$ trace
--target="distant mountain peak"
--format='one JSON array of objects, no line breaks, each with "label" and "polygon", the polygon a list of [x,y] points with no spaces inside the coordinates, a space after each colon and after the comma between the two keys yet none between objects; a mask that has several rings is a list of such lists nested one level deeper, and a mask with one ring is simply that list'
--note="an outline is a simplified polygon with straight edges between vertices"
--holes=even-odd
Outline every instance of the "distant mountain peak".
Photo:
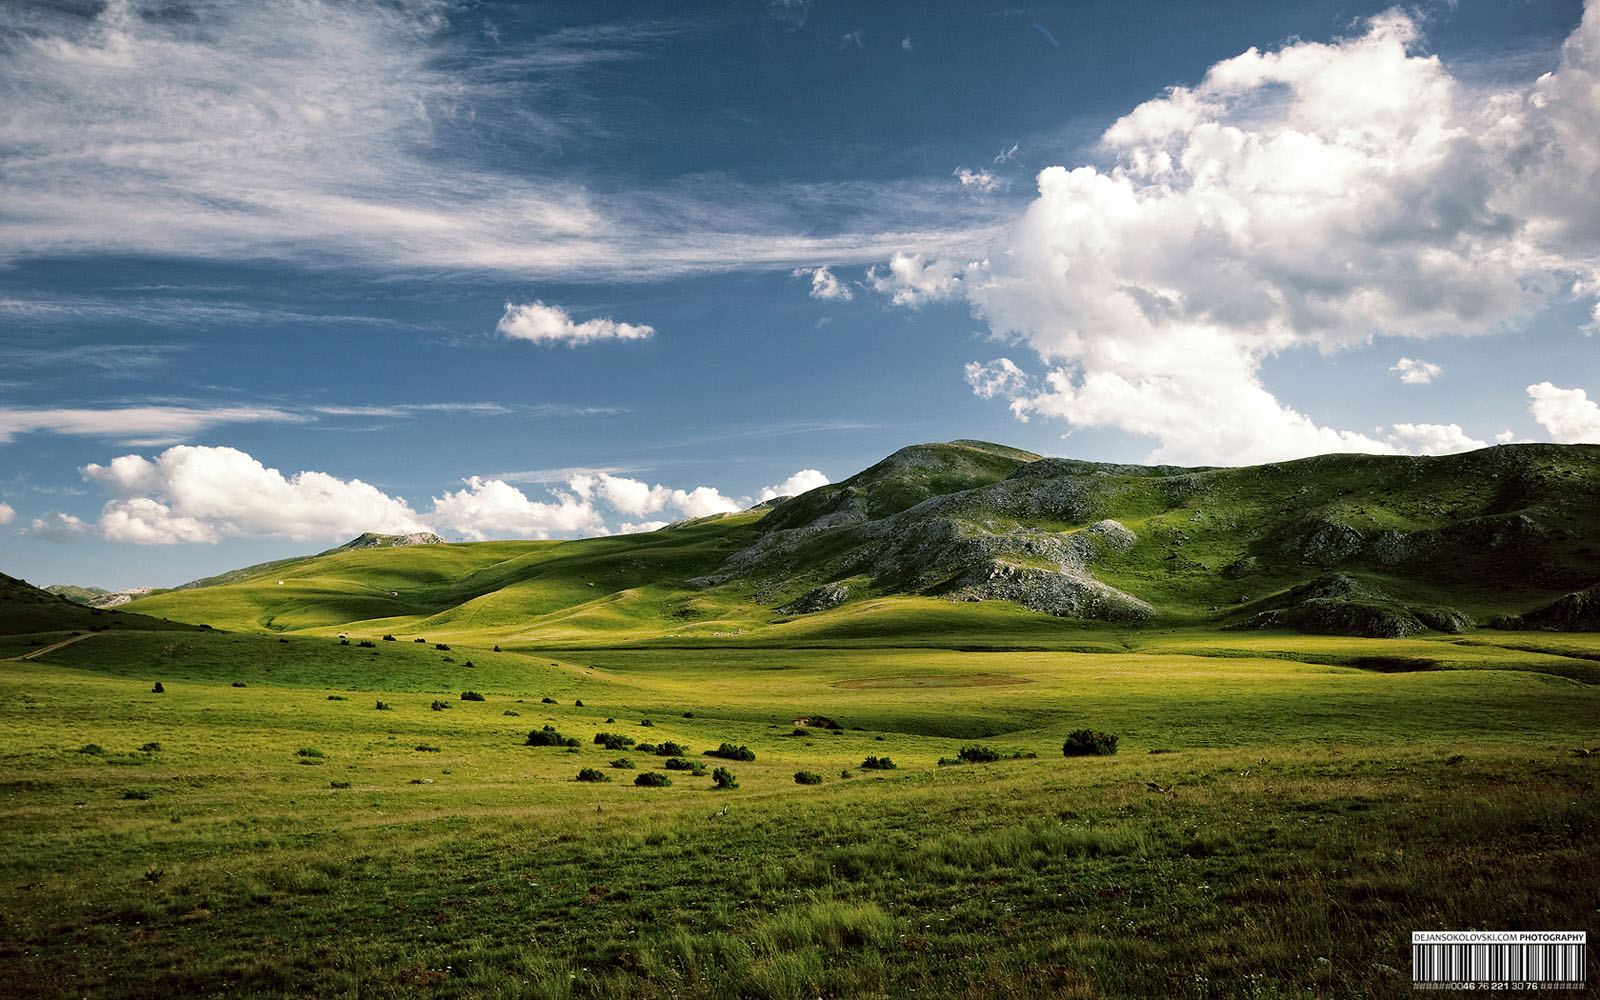
[{"label": "distant mountain peak", "polygon": [[320,554],[324,555],[336,552],[385,547],[395,547],[440,544],[444,544],[445,540],[436,534],[429,532],[415,532],[407,534],[387,534],[371,532],[365,532],[350,541]]}]

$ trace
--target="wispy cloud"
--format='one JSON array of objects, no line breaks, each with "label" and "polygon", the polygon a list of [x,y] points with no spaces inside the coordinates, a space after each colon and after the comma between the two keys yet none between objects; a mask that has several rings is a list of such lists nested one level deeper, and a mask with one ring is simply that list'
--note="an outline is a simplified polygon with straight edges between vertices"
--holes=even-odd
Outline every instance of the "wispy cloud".
[{"label": "wispy cloud", "polygon": [[0,444],[8,443],[21,433],[40,432],[101,437],[131,443],[180,439],[218,425],[243,423],[304,421],[307,417],[278,408],[261,406],[227,406],[207,408],[150,405],[96,409],[80,408],[35,409],[0,407]]},{"label": "wispy cloud", "polygon": [[[219,0],[190,8],[190,19],[145,17],[135,0],[113,0],[96,17],[0,6],[0,144],[8,153],[0,206],[8,224],[0,257],[128,252],[230,259],[274,257],[323,265],[514,272],[522,276],[652,277],[745,267],[868,262],[910,242],[935,249],[969,244],[992,217],[976,222],[959,207],[921,199],[920,211],[901,216],[895,208],[918,203],[915,185],[738,186],[721,177],[690,178],[640,191],[612,185],[599,194],[533,158],[511,174],[472,161],[473,143],[493,142],[496,128],[539,138],[552,150],[604,126],[583,115],[579,74],[587,67],[625,59],[688,25],[664,22],[571,29],[547,34],[515,50],[510,44],[474,50],[466,36],[449,32],[450,5],[423,0],[384,4],[347,4],[321,0]],[[538,100],[507,99],[508,87],[534,87]],[[773,15],[799,17],[805,5],[777,4]],[[819,197],[839,206],[834,215],[816,212]]]}]

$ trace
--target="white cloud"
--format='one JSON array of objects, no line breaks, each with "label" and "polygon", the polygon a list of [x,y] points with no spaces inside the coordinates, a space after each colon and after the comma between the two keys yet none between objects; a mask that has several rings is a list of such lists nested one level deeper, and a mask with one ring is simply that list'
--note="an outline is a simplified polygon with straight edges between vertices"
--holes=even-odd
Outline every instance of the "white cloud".
[{"label": "white cloud", "polygon": [[510,537],[544,539],[559,536],[607,534],[603,518],[587,500],[554,492],[555,501],[548,503],[531,500],[518,489],[502,481],[471,477],[465,480],[466,488],[434,499],[430,518],[438,528],[476,540]]},{"label": "white cloud", "polygon": [[809,275],[811,279],[810,297],[821,301],[852,301],[853,294],[849,287],[840,282],[827,266],[813,268],[796,268],[791,275],[797,278]]},{"label": "white cloud", "polygon": [[672,522],[664,521],[648,521],[646,522],[625,522],[619,525],[616,533],[620,534],[647,533],[665,527]]},{"label": "white cloud", "polygon": [[497,330],[508,337],[543,344],[565,343],[571,346],[602,340],[639,340],[651,337],[655,332],[652,326],[616,322],[610,319],[598,318],[576,323],[562,308],[536,301],[525,305],[506,304],[504,314],[497,324]]},{"label": "white cloud", "polygon": [[741,510],[748,504],[725,497],[714,487],[700,486],[688,491],[657,485],[652,486],[638,480],[602,473],[594,476],[585,475],[575,476],[568,484],[580,498],[601,500],[624,514],[639,517],[672,508],[688,519]]},{"label": "white cloud", "polygon": [[966,273],[982,268],[980,264],[958,265],[949,261],[925,262],[920,254],[896,253],[890,260],[887,271],[880,273],[876,265],[868,270],[867,278],[874,291],[891,297],[892,304],[917,308],[927,303],[948,300],[963,292],[963,278]]},{"label": "white cloud", "polygon": [[95,529],[77,517],[59,512],[53,512],[32,520],[29,531],[33,534],[61,544],[90,537],[95,534]]},{"label": "white cloud", "polygon": [[901,48],[905,51],[911,51],[915,48],[913,42],[910,36],[905,36],[901,42]]},{"label": "white cloud", "polygon": [[1600,286],[1600,201],[1592,178],[1600,165],[1600,2],[1591,1],[1556,70],[1525,86],[1470,93],[1437,58],[1419,54],[1417,25],[1399,8],[1369,20],[1359,37],[1249,52],[1214,65],[1201,81],[1139,105],[1105,131],[1101,142],[1110,166],[1050,167],[1038,174],[1038,196],[1004,240],[988,249],[988,267],[897,253],[886,275],[870,271],[873,287],[901,306],[963,296],[996,335],[1031,347],[1046,365],[1042,391],[1011,401],[1016,415],[1046,414],[1083,427],[1115,427],[1156,438],[1152,460],[1218,463],[1265,460],[1333,450],[1393,451],[1395,443],[1323,425],[1278,400],[1261,381],[1261,362],[1272,353],[1299,348],[1332,351],[1366,343],[1376,333],[1416,336],[1493,333],[1525,321],[1572,278],[1587,296]]},{"label": "white cloud", "polygon": [[0,525],[9,525],[15,520],[15,509],[8,504],[4,503],[0,503]]},{"label": "white cloud", "polygon": [[805,469],[797,472],[781,483],[765,487],[760,491],[759,500],[766,501],[782,497],[797,496],[808,491],[828,484],[828,478],[817,469]]},{"label": "white cloud", "polygon": [[1002,185],[1002,181],[991,172],[986,170],[973,171],[966,168],[960,168],[953,172],[953,176],[957,177],[963,187],[972,190],[982,193],[991,193]]},{"label": "white cloud", "polygon": [[425,523],[406,504],[359,480],[342,480],[322,472],[302,471],[289,478],[233,447],[171,447],[152,461],[134,453],[116,458],[105,465],[91,464],[82,471],[86,479],[103,487],[115,497],[103,508],[98,529],[108,540],[155,544],[217,540],[237,536],[281,536],[304,539],[354,535],[364,531],[402,533],[427,529]]},{"label": "white cloud", "polygon": [[1406,451],[1426,455],[1443,455],[1475,450],[1487,447],[1489,443],[1467,436],[1458,424],[1446,425],[1400,423],[1393,425],[1394,438]]},{"label": "white cloud", "polygon": [[992,162],[996,164],[1003,164],[1009,161],[1015,157],[1019,148],[1018,144],[1013,144],[1008,148],[1003,150],[995,156]]},{"label": "white cloud", "polygon": [[1397,373],[1404,384],[1430,384],[1441,372],[1441,367],[1434,363],[1403,357],[1395,365],[1390,367],[1389,371]]},{"label": "white cloud", "polygon": [[1526,391],[1531,399],[1530,412],[1536,421],[1546,429],[1554,442],[1561,443],[1600,443],[1600,406],[1581,388],[1564,389],[1547,381],[1526,387]]},{"label": "white cloud", "polygon": [[298,422],[306,418],[276,407],[242,406],[206,408],[174,406],[139,406],[102,409],[36,409],[0,407],[0,444],[7,443],[20,433],[39,432],[105,437],[129,441],[137,438],[186,436],[221,424],[263,422]]},{"label": "white cloud", "polygon": [[969,362],[965,367],[965,376],[975,395],[985,399],[993,398],[998,395],[1008,399],[1016,399],[1025,395],[1029,389],[1030,381],[1026,373],[1008,358],[1002,357],[987,363]]}]

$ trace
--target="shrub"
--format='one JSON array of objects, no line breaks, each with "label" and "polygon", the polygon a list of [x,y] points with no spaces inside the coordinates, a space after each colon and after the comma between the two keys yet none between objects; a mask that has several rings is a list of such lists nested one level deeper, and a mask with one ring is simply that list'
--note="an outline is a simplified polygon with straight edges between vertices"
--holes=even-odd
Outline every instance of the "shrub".
[{"label": "shrub", "polygon": [[689,749],[672,741],[667,741],[657,745],[654,751],[657,756],[680,757],[688,756],[690,753]]},{"label": "shrub", "polygon": [[340,645],[345,646],[351,645],[350,644],[348,639],[340,638]]},{"label": "shrub", "polygon": [[576,739],[563,736],[550,725],[545,725],[542,729],[530,731],[525,745],[534,746],[575,747],[579,745]]},{"label": "shrub", "polygon": [[152,693],[164,693],[164,686],[159,680],[153,684]]},{"label": "shrub", "polygon": [[584,702],[580,699],[574,701],[574,707],[584,707]]},{"label": "shrub", "polygon": [[1063,744],[1063,756],[1115,755],[1118,738],[1116,735],[1081,728],[1070,733]]},{"label": "shrub", "polygon": [[453,658],[447,656],[442,658],[442,662],[447,663],[453,663],[455,662]]},{"label": "shrub", "polygon": [[844,779],[849,779],[853,777],[853,773],[848,769],[842,769],[840,773],[840,777]]},{"label": "shrub", "polygon": [[581,768],[577,774],[575,780],[581,782],[607,782],[612,779],[602,771],[594,768]]},{"label": "shrub", "polygon": [[452,707],[450,703],[436,699],[431,702],[431,709],[435,711],[440,711],[448,709]]},{"label": "shrub", "polygon": [[[375,706],[376,710],[390,710],[392,706],[381,700],[377,700]],[[334,696],[330,696],[331,699]],[[344,700],[343,698],[338,700]]]},{"label": "shrub", "polygon": [[375,648],[376,644],[369,640],[362,640],[357,643],[358,648]]},{"label": "shrub", "polygon": [[647,787],[663,787],[672,785],[671,778],[659,772],[646,772],[638,775],[634,782],[636,786]]},{"label": "shrub", "polygon": [[289,640],[285,638],[280,638],[277,642],[284,644],[288,644]]},{"label": "shrub", "polygon": [[104,748],[97,744],[90,743],[82,746],[76,752],[89,755],[100,756],[105,754]]},{"label": "shrub", "polygon": [[436,643],[434,648],[439,651],[450,651],[451,647],[447,644],[441,643]]},{"label": "shrub", "polygon": [[157,752],[163,748],[159,742],[152,741],[144,744],[139,749],[143,752]]},{"label": "shrub", "polygon": [[666,760],[664,764],[665,768],[669,770],[677,770],[686,771],[691,769],[691,763],[687,759],[680,757],[674,757]]},{"label": "shrub", "polygon": [[639,726],[649,727],[653,726],[653,722],[647,718],[640,721]]},{"label": "shrub", "polygon": [[151,798],[151,794],[148,790],[136,789],[125,790],[122,796],[123,800],[147,800]]},{"label": "shrub", "polygon": [[717,767],[712,773],[713,787],[717,789],[730,789],[738,787],[738,783],[732,772],[722,767]]},{"label": "shrub", "polygon": [[869,756],[860,765],[862,769],[871,770],[887,770],[896,769],[897,766],[888,755],[883,757]]},{"label": "shrub", "polygon": [[508,709],[503,712],[503,716],[519,717],[520,713],[516,711]]},{"label": "shrub", "polygon": [[475,664],[470,660],[468,660],[462,665],[466,668],[474,668]]},{"label": "shrub", "polygon": [[247,686],[245,682],[235,681],[230,685],[235,688],[244,688]]},{"label": "shrub", "polygon": [[794,780],[797,784],[808,785],[812,785],[821,784],[824,780],[820,774],[813,772],[803,770],[795,773]]},{"label": "shrub", "polygon": [[427,744],[417,744],[414,749],[419,752],[430,752],[435,753],[442,752],[440,747]]},{"label": "shrub", "polygon": [[396,637],[391,634],[385,634],[382,638],[383,641],[397,641]]},{"label": "shrub", "polygon": [[608,750],[621,750],[634,745],[636,741],[632,738],[624,735],[607,732],[597,732],[594,738],[594,744],[603,746]]},{"label": "shrub", "polygon": [[798,727],[793,729],[793,730],[789,735],[793,737],[804,737],[809,735],[809,731],[807,729]]},{"label": "shrub", "polygon": [[460,700],[465,701],[483,702],[485,699],[483,695],[474,691],[466,691],[461,693]]},{"label": "shrub", "polygon": [[694,718],[694,713],[691,711],[687,711],[682,714],[682,718],[690,719]]},{"label": "shrub", "polygon": [[348,700],[345,696],[337,695],[329,695],[326,700],[333,701],[339,701]]},{"label": "shrub", "polygon": [[634,769],[636,766],[632,760],[627,758],[618,758],[610,761],[609,764],[612,768],[623,769]]},{"label": "shrub", "polygon": [[545,697],[541,699],[541,704],[549,704],[554,705],[559,703],[554,699],[549,697]]},{"label": "shrub", "polygon": [[329,785],[330,789],[347,789],[351,787],[351,782],[347,781],[330,781]]},{"label": "shrub", "polygon": [[657,748],[655,744],[645,743],[639,743],[633,748],[638,752],[642,754],[653,755],[657,753]]},{"label": "shrub", "polygon": [[497,643],[493,648],[493,652],[497,653],[501,652],[501,648]]},{"label": "shrub", "polygon": [[297,756],[304,758],[325,758],[325,754],[319,750],[309,747],[303,747],[296,751]]},{"label": "shrub", "polygon": [[980,745],[971,745],[962,747],[957,756],[960,761],[971,763],[983,763],[999,761],[1001,757],[1000,753],[992,748]]},{"label": "shrub", "polygon": [[425,644],[426,642],[425,638],[416,638],[412,641],[415,643]]},{"label": "shrub", "polygon": [[741,745],[736,747],[729,743],[723,741],[717,749],[706,751],[704,755],[738,761],[754,761],[757,757],[747,746]]},{"label": "shrub", "polygon": [[615,723],[615,719],[613,717],[608,717],[605,721],[607,724],[611,724]]}]

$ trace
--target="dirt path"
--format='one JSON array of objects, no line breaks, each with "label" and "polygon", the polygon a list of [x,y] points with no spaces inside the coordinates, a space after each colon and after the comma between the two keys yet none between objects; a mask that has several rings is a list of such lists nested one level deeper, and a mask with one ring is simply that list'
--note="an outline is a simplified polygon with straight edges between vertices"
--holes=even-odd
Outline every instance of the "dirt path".
[{"label": "dirt path", "polygon": [[23,661],[33,659],[71,644],[91,637],[97,633],[90,632],[70,637],[62,641],[53,644],[21,655],[8,658],[9,661]]}]

